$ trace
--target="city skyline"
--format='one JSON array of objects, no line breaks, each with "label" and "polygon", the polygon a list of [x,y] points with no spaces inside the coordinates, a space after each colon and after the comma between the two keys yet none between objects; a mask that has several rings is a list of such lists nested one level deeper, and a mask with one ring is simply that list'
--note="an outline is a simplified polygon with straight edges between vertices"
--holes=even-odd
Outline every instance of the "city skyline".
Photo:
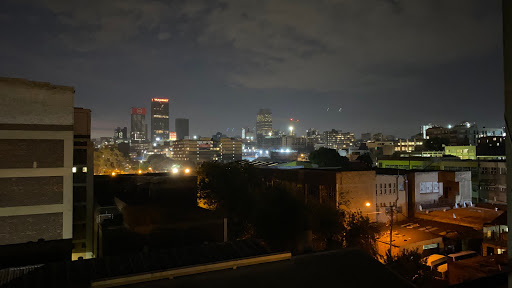
[{"label": "city skyline", "polygon": [[476,122],[482,127],[503,127],[501,6],[499,1],[419,2],[400,1],[364,2],[271,2],[255,5],[250,3],[206,1],[185,3],[94,1],[83,7],[59,1],[8,1],[2,1],[0,20],[5,44],[1,48],[1,76],[23,78],[76,87],[76,105],[92,109],[92,137],[111,136],[114,127],[130,127],[130,107],[148,107],[151,98],[170,98],[171,130],[175,117],[192,119],[191,134],[210,135],[215,132],[254,126],[254,116],[260,107],[272,108],[275,128],[285,131],[289,117],[301,120],[299,134],[312,127],[324,132],[333,128],[355,133],[380,132],[406,138],[417,133],[420,125],[433,122],[446,125],[464,121]]}]

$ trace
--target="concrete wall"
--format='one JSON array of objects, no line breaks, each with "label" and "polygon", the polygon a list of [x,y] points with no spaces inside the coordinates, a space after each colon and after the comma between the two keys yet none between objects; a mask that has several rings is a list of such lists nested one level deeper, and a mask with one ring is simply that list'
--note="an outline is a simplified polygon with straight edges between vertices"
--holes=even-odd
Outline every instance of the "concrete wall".
[{"label": "concrete wall", "polygon": [[73,125],[74,95],[74,88],[72,87],[53,85],[49,83],[39,82],[35,82],[23,79],[6,78],[0,77],[0,123],[18,124],[61,125]]},{"label": "concrete wall", "polygon": [[[367,215],[372,221],[376,221],[375,185],[376,181],[376,175],[375,171],[344,171],[336,173],[337,193],[337,206],[354,212],[361,211],[363,215]],[[370,206],[366,206],[368,202]]]},{"label": "concrete wall", "polygon": [[421,204],[434,203],[432,202],[437,201],[442,193],[441,192],[433,193],[435,192],[429,193],[420,193],[422,183],[436,182],[439,183],[438,172],[414,172],[415,181],[414,185],[415,203],[417,205]]},{"label": "concrete wall", "polygon": [[459,183],[459,194],[457,198],[456,196],[456,200],[459,204],[472,201],[472,188],[471,175],[471,171],[463,171],[461,172],[455,172],[455,181]]},{"label": "concrete wall", "polygon": [[405,177],[402,175],[388,175],[376,174],[376,181],[375,193],[376,213],[377,211],[376,220],[378,222],[386,222],[389,220],[389,216],[385,212],[387,207],[393,206],[396,200],[397,207],[401,207],[402,211],[401,213],[395,213],[394,221],[404,220],[407,216],[407,197],[405,189]]},{"label": "concrete wall", "polygon": [[[7,159],[0,168],[0,179],[5,183],[0,200],[0,245],[14,244],[43,239],[47,240],[70,239],[72,235],[73,198],[72,183],[73,145],[73,101],[74,89],[70,87],[58,86],[47,83],[29,81],[22,79],[0,78],[0,140],[4,145],[0,152],[0,159]],[[56,145],[43,146],[52,142]]]}]

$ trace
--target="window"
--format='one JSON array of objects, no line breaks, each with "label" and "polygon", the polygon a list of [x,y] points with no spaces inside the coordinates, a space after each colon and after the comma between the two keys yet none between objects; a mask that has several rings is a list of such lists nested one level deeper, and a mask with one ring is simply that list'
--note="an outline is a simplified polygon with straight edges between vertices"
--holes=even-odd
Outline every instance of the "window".
[{"label": "window", "polygon": [[497,168],[495,167],[491,167],[490,172],[490,174],[497,174]]},{"label": "window", "polygon": [[72,167],[72,173],[76,173],[77,170],[76,167]]},{"label": "window", "polygon": [[87,173],[87,167],[83,167],[82,170],[83,173]]},{"label": "window", "polygon": [[481,170],[481,174],[487,174],[488,172],[488,168],[486,167],[482,167]]}]

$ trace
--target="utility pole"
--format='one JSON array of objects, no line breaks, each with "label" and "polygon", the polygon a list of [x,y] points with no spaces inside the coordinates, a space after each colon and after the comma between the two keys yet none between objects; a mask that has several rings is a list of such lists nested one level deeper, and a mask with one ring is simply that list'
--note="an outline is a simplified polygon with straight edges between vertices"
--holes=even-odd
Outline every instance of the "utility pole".
[{"label": "utility pole", "polygon": [[399,188],[398,184],[399,176],[399,170],[397,170],[396,182],[395,187],[396,199],[393,204],[390,208],[390,241],[389,246],[390,244],[389,252],[391,257],[392,255],[392,239],[394,215],[395,208],[398,215],[398,209],[397,204],[399,197]]}]

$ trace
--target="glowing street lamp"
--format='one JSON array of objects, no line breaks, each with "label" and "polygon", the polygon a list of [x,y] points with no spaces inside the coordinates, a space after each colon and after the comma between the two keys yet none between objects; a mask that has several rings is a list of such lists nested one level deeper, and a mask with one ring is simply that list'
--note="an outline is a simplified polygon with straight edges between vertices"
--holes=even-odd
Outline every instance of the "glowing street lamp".
[{"label": "glowing street lamp", "polygon": [[366,202],[365,205],[366,207],[370,207],[371,205],[371,203],[370,202]]},{"label": "glowing street lamp", "polygon": [[188,168],[187,168],[183,171],[187,174],[190,173],[190,169]]},{"label": "glowing street lamp", "polygon": [[173,174],[177,174],[179,172],[178,168],[172,168],[172,172]]}]

